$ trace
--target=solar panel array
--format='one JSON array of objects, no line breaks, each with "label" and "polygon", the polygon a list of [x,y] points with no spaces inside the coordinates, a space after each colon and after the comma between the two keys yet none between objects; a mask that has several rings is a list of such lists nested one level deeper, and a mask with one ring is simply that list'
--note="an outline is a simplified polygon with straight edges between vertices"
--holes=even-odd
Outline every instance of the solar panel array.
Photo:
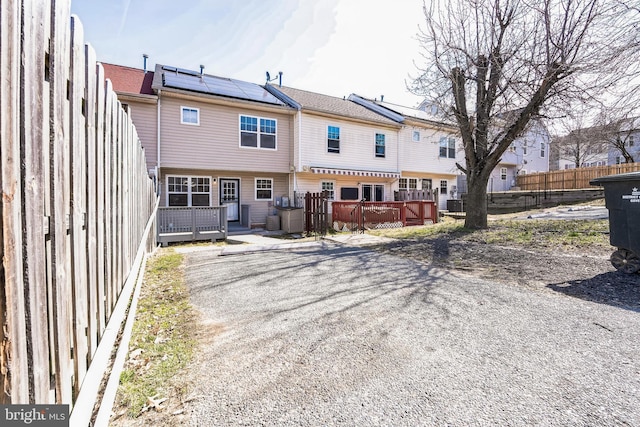
[{"label": "solar panel array", "polygon": [[201,74],[197,72],[168,66],[163,66],[163,86],[191,91],[253,101],[278,105],[285,105],[284,103],[260,86],[252,83],[232,79],[224,78]]}]

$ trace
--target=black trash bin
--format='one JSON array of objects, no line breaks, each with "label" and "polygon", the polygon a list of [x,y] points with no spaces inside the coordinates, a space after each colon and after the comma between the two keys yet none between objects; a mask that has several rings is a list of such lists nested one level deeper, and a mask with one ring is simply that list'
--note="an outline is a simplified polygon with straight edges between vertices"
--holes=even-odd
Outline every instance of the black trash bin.
[{"label": "black trash bin", "polygon": [[640,172],[635,172],[623,174],[604,176],[590,181],[590,185],[604,186],[605,200],[606,206],[609,211],[610,241],[611,245],[619,248],[611,256],[611,263],[617,269],[626,273],[636,273],[640,271]]}]

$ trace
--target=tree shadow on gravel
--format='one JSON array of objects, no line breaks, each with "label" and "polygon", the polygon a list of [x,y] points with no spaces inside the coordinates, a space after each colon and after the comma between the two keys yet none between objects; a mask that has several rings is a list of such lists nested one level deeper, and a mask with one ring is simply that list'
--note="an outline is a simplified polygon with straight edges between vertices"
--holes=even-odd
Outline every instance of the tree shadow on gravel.
[{"label": "tree shadow on gravel", "polygon": [[[220,291],[238,289],[246,289],[247,304],[258,303],[249,296],[256,293],[276,300],[268,314],[266,318],[321,306],[320,312],[329,315],[346,312],[365,305],[400,294],[405,306],[415,303],[428,303],[430,289],[442,280],[445,272],[431,265],[420,264],[408,259],[400,258],[366,248],[331,246],[321,249],[305,249],[220,257],[202,254],[190,255],[187,259],[187,276],[192,295],[197,301],[214,290]],[[223,265],[226,273],[216,274]],[[280,287],[286,282],[286,287]]]},{"label": "tree shadow on gravel", "polygon": [[566,295],[593,302],[610,305],[637,312],[640,312],[640,274],[627,274],[616,271],[596,275],[590,278],[577,280],[572,280],[559,283],[555,283],[547,285],[548,288]]}]

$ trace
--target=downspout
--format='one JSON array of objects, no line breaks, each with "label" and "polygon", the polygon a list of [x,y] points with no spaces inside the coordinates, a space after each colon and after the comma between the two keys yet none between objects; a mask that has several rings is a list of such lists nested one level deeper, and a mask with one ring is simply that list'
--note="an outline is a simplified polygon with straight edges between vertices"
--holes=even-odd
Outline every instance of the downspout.
[{"label": "downspout", "polygon": [[294,175],[294,191],[298,191],[297,178],[297,169],[302,166],[301,165],[302,157],[301,152],[302,154],[301,132],[301,108],[298,108],[297,116],[298,116],[298,152],[298,158],[297,167],[295,168]]},{"label": "downspout", "polygon": [[158,188],[157,189],[159,195],[160,191],[161,185],[160,176],[161,154],[160,133],[161,127],[160,125],[161,121],[160,117],[161,111],[161,91],[162,90],[158,89],[157,114],[157,157],[156,174],[157,184]]}]

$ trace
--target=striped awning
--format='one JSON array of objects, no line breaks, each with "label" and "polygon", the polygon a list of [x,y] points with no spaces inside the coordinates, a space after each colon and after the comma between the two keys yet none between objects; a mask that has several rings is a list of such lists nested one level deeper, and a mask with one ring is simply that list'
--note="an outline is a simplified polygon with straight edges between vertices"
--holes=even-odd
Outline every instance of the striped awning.
[{"label": "striped awning", "polygon": [[383,178],[400,179],[400,173],[377,171],[352,170],[344,169],[326,168],[318,167],[311,167],[311,172],[315,174],[324,174],[345,176],[368,177]]}]

